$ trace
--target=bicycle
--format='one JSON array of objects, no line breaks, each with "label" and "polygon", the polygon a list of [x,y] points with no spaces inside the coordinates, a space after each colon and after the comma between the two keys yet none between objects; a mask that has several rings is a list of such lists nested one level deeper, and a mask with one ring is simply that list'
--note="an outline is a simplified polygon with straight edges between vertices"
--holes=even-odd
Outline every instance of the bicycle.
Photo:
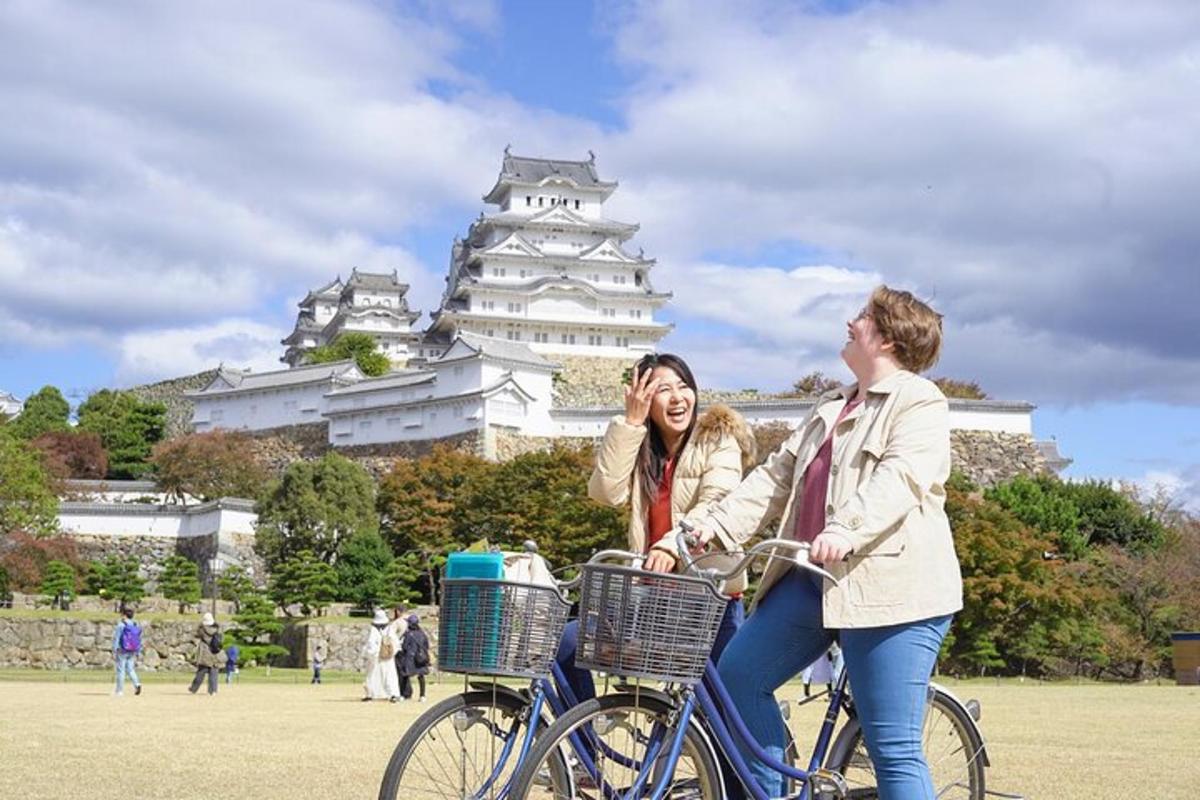
[{"label": "bicycle", "polygon": [[[660,575],[622,567],[588,565],[583,568],[578,664],[630,677],[664,682],[662,689],[639,688],[581,703],[560,717],[540,735],[513,782],[511,800],[661,800],[665,798],[723,798],[726,777],[738,780],[752,800],[771,800],[753,777],[737,742],[786,778],[789,798],[820,800],[878,798],[871,769],[844,670],[838,680],[805,769],[774,759],[756,742],[734,707],[709,654],[724,600],[718,591],[719,584],[743,572],[757,557],[786,553],[802,568],[834,578],[807,560],[807,544],[774,538],[750,548],[737,566],[726,572],[702,570],[697,575]],[[972,710],[943,688],[931,683],[925,730],[927,755],[931,751],[937,797],[983,800],[988,757]],[[628,755],[624,760],[596,760],[595,792],[579,792],[569,783],[558,784],[545,768],[570,741],[579,739]],[[674,780],[676,759],[687,741],[696,752],[697,774],[688,781]],[[689,630],[693,642],[682,650],[658,645],[675,628]],[[685,543],[680,543],[686,565],[695,573]],[[845,714],[847,720],[834,737],[837,720]],[[732,776],[725,776],[721,763],[731,765]]]},{"label": "bicycle", "polygon": [[[419,800],[424,797],[453,798],[460,800],[508,800],[513,778],[530,752],[536,736],[578,703],[554,658],[570,606],[564,595],[579,584],[579,578],[551,587],[484,579],[443,579],[439,626],[438,662],[440,670],[464,674],[464,691],[431,707],[414,722],[395,747],[380,785],[379,800]],[[601,744],[598,749],[576,737],[548,762],[544,771],[532,778],[559,786],[584,787],[595,783],[595,759],[622,759],[621,754]],[[624,551],[608,550],[593,555],[588,564],[595,565],[611,560],[632,561],[641,557]],[[498,682],[502,678],[527,678],[530,683],[520,689]],[[472,681],[472,676],[490,676],[490,681]]]}]

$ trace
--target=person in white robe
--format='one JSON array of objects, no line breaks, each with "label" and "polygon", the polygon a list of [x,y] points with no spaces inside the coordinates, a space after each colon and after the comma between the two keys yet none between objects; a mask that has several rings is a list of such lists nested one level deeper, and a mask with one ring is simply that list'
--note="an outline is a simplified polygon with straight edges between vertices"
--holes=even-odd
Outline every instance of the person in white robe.
[{"label": "person in white robe", "polygon": [[365,694],[363,700],[387,699],[391,702],[399,702],[399,683],[394,658],[400,647],[400,643],[389,623],[386,613],[380,609],[376,609],[362,652],[366,657],[366,673],[363,685]]}]

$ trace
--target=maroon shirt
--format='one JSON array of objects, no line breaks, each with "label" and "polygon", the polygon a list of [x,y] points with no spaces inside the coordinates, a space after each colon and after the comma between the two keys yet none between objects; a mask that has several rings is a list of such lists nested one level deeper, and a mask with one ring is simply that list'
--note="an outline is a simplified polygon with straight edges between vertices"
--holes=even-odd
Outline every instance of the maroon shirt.
[{"label": "maroon shirt", "polygon": [[833,436],[837,427],[862,400],[850,400],[842,409],[817,453],[806,469],[800,505],[797,513],[793,539],[804,542],[811,542],[824,530],[826,519],[826,503],[832,456]]}]

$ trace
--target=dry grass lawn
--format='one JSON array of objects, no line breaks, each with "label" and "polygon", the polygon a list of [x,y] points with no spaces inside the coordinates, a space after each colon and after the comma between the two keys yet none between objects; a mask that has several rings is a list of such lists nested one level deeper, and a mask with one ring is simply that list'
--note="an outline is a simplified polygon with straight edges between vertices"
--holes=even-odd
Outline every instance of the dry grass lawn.
[{"label": "dry grass lawn", "polygon": [[[9,673],[0,685],[0,798],[32,800],[86,797],[95,800],[137,798],[172,800],[224,797],[349,799],[374,797],[390,752],[403,731],[427,705],[358,702],[358,686],[345,682],[312,687],[304,683],[246,683],[222,688],[216,698],[188,695],[184,676],[173,682],[152,682],[141,696],[112,697],[109,686],[99,682],[34,682]],[[988,772],[988,787],[1044,800],[1193,800],[1200,795],[1200,689],[1193,687],[967,683],[950,686],[962,697],[976,696],[983,702],[983,725],[993,765]],[[792,723],[802,730],[817,711],[814,703],[795,714]],[[455,691],[455,682],[433,685],[432,702]]]}]

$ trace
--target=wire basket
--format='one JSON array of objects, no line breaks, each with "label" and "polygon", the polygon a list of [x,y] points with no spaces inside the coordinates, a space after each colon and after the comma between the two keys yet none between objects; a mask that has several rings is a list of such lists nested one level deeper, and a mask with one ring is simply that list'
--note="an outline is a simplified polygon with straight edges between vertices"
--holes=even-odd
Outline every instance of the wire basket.
[{"label": "wire basket", "polygon": [[554,588],[511,582],[477,579],[443,579],[439,625],[438,664],[441,671],[519,677],[548,677],[566,622],[569,605]]},{"label": "wire basket", "polygon": [[584,565],[581,589],[579,637],[576,664],[580,667],[631,677],[639,677],[691,684],[701,679],[718,630],[727,600],[707,581],[697,578],[648,572],[627,567]]}]

